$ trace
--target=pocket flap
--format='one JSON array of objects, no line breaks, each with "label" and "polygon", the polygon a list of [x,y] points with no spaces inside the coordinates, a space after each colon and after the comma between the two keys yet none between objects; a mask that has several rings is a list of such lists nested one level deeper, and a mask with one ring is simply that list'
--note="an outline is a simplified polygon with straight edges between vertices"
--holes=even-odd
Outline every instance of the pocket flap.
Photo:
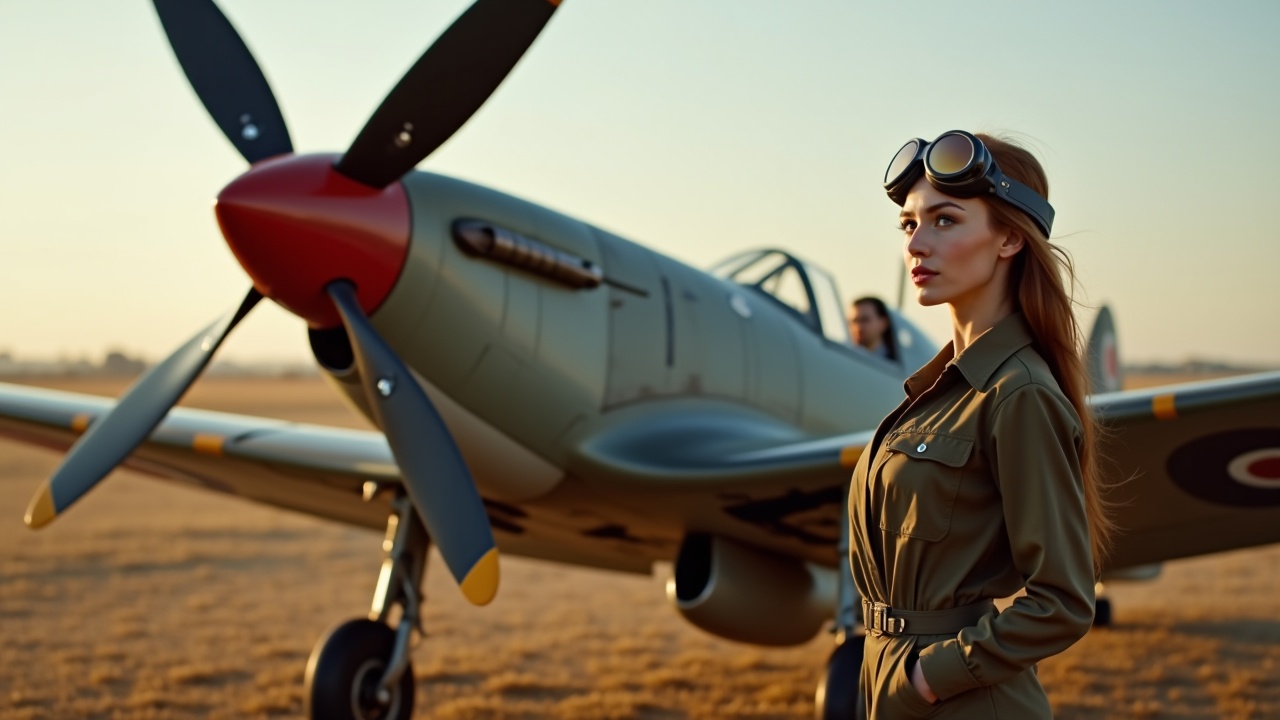
[{"label": "pocket flap", "polygon": [[974,444],[972,439],[943,434],[914,431],[896,432],[885,441],[890,449],[918,459],[930,460],[947,466],[959,468],[966,465]]}]

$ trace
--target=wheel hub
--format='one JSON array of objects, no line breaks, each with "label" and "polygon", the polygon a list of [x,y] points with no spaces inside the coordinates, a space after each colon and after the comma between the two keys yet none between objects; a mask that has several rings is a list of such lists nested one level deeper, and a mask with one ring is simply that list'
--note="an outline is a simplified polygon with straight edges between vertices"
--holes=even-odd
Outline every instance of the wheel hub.
[{"label": "wheel hub", "polygon": [[353,717],[363,720],[380,720],[395,716],[398,711],[401,698],[397,687],[391,688],[388,702],[379,701],[379,683],[387,665],[381,660],[371,659],[363,663],[357,671],[353,680],[351,696]]}]

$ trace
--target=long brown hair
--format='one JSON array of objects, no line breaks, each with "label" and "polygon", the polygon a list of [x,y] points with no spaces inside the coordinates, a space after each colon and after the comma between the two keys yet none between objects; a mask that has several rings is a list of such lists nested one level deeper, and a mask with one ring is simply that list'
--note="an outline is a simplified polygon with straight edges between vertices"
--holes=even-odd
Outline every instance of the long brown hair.
[{"label": "long brown hair", "polygon": [[[1079,415],[1083,431],[1080,462],[1083,474],[1085,506],[1096,572],[1104,564],[1115,529],[1098,460],[1098,428],[1086,403],[1087,377],[1083,356],[1083,334],[1075,318],[1071,292],[1077,283],[1072,258],[1064,249],[1052,243],[1029,216],[1007,202],[987,202],[994,227],[1022,236],[1025,248],[1015,256],[1010,272],[1011,294],[1031,329],[1036,349],[1047,363],[1060,388]],[[1048,181],[1042,166],[1031,153],[1008,139],[976,134],[990,151],[1002,172],[1048,198]]]}]

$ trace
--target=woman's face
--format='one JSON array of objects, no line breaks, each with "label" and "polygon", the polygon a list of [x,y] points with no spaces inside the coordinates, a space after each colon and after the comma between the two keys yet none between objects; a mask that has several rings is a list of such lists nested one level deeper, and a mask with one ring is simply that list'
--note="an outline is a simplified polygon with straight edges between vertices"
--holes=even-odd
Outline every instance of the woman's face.
[{"label": "woman's face", "polygon": [[993,231],[988,205],[979,198],[957,198],[941,193],[923,178],[913,186],[901,210],[900,219],[904,237],[907,268],[921,304],[927,306],[949,303],[960,307],[996,292],[1002,298],[1006,291],[1005,277],[1008,263],[1002,262],[1013,257],[1023,247],[1021,238],[1011,239],[1007,233]]},{"label": "woman's face", "polygon": [[868,301],[855,304],[848,319],[851,337],[854,343],[868,349],[876,349],[881,343],[889,328],[888,318],[880,314],[876,306]]}]

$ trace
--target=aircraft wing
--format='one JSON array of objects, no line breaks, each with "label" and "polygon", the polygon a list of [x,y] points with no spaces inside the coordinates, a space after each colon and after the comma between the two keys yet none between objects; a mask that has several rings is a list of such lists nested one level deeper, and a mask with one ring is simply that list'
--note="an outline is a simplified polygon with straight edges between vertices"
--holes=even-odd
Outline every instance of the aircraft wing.
[{"label": "aircraft wing", "polygon": [[[639,529],[646,518],[662,536],[678,529],[671,523],[725,532],[783,552],[824,559],[834,544],[844,481],[872,434],[869,430],[814,439],[787,425],[716,408],[700,410],[641,404],[581,438],[565,470],[592,488],[564,501],[576,505],[589,499],[632,508]],[[1094,396],[1091,401],[1104,426],[1104,470],[1123,480],[1113,494],[1121,531],[1109,565],[1115,569],[1280,541],[1280,372],[1276,373]],[[399,473],[384,437],[378,432],[332,428],[177,407],[125,464],[146,473],[346,523],[382,529],[389,509],[385,500],[363,503],[359,493],[365,481],[399,482]],[[65,451],[90,421],[113,404],[110,399],[0,383],[0,436]],[[548,550],[528,553],[556,558],[561,552]],[[589,563],[615,567],[620,559]]]},{"label": "aircraft wing", "polygon": [[[651,560],[670,558],[686,526],[723,529],[730,535],[742,533],[763,546],[829,559],[843,484],[870,432],[813,439],[784,424],[743,419],[721,409],[707,416],[658,405],[639,411],[656,415],[643,423],[632,413],[610,431],[595,433],[567,472],[575,478],[548,497],[518,506],[499,501],[485,501],[505,552],[647,573]],[[384,529],[390,506],[385,497],[363,503],[360,494],[365,481],[400,483],[400,474],[384,436],[379,432],[327,427],[178,407],[123,464],[128,468],[157,477],[353,525]],[[93,421],[115,405],[111,398],[0,383],[0,437],[64,452]],[[645,540],[640,544],[614,539],[600,529],[623,521]],[[663,454],[649,451],[655,445],[667,448]]]},{"label": "aircraft wing", "polygon": [[1120,532],[1109,565],[1116,569],[1183,557],[1280,542],[1280,371],[1212,381],[1097,395],[1090,400],[1103,425],[1103,470],[1120,482],[1113,492]]},{"label": "aircraft wing", "polygon": [[[334,520],[381,529],[385,526],[389,505],[385,500],[361,502],[361,490],[366,481],[399,482],[399,471],[383,435],[372,431],[332,428],[186,408],[175,408],[124,465],[148,474]],[[65,452],[93,419],[113,407],[113,399],[0,383],[0,436]]]}]

